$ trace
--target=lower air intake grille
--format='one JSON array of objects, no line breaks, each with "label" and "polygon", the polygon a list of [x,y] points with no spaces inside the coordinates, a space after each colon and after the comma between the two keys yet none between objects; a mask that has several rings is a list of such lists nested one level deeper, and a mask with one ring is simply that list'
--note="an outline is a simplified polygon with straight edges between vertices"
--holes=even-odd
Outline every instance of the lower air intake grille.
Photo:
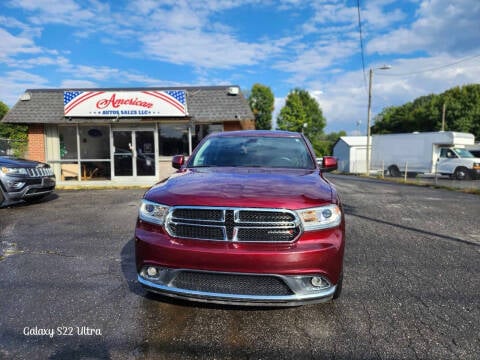
[{"label": "lower air intake grille", "polygon": [[287,285],[280,279],[274,276],[222,274],[188,271],[183,271],[172,281],[172,286],[183,289],[195,291],[230,294],[245,295],[258,295],[277,296],[292,295],[293,293]]}]

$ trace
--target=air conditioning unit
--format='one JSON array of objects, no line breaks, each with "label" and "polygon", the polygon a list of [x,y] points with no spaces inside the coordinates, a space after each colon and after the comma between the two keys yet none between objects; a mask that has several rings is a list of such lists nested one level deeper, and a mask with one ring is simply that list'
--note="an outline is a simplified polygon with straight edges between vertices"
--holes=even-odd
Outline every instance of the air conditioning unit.
[{"label": "air conditioning unit", "polygon": [[20,100],[23,101],[27,101],[31,99],[31,94],[29,92],[25,92],[24,94],[20,96]]},{"label": "air conditioning unit", "polygon": [[233,95],[234,96],[239,94],[239,87],[233,86],[228,88],[228,93],[229,95]]}]

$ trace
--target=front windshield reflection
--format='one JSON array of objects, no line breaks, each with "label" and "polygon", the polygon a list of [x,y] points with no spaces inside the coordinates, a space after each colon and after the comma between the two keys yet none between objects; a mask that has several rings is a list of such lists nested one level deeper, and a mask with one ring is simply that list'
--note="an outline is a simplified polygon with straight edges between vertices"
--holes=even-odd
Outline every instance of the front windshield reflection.
[{"label": "front windshield reflection", "polygon": [[289,137],[284,138],[276,137],[266,137],[253,136],[249,137],[219,137],[208,139],[202,146],[191,161],[189,166],[196,167],[261,167],[280,168],[311,169],[315,168],[314,161],[303,140],[299,138]]}]

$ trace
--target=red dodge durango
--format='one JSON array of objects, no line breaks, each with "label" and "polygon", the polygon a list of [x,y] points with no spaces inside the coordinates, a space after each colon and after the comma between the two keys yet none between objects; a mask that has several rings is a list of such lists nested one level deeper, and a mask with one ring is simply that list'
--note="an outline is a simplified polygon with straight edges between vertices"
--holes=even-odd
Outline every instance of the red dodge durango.
[{"label": "red dodge durango", "polygon": [[212,134],[201,141],[188,160],[182,155],[174,156],[171,165],[179,170],[172,176],[157,184],[145,193],[141,203],[135,233],[136,265],[140,284],[148,291],[181,299],[226,304],[281,306],[289,306],[328,301],[339,296],[342,288],[345,229],[343,208],[335,187],[323,177],[322,172],[336,169],[337,163],[334,157],[324,157],[319,166],[310,143],[302,134],[282,131],[236,131]]}]

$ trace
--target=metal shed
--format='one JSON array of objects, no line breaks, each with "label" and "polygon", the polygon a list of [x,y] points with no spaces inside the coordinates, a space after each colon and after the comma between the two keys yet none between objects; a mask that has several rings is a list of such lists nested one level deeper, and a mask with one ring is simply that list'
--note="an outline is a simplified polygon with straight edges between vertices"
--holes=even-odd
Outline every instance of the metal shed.
[{"label": "metal shed", "polygon": [[349,173],[358,174],[366,172],[366,154],[367,136],[342,136],[335,144],[333,148],[333,155],[338,159],[338,170],[345,173]]}]

